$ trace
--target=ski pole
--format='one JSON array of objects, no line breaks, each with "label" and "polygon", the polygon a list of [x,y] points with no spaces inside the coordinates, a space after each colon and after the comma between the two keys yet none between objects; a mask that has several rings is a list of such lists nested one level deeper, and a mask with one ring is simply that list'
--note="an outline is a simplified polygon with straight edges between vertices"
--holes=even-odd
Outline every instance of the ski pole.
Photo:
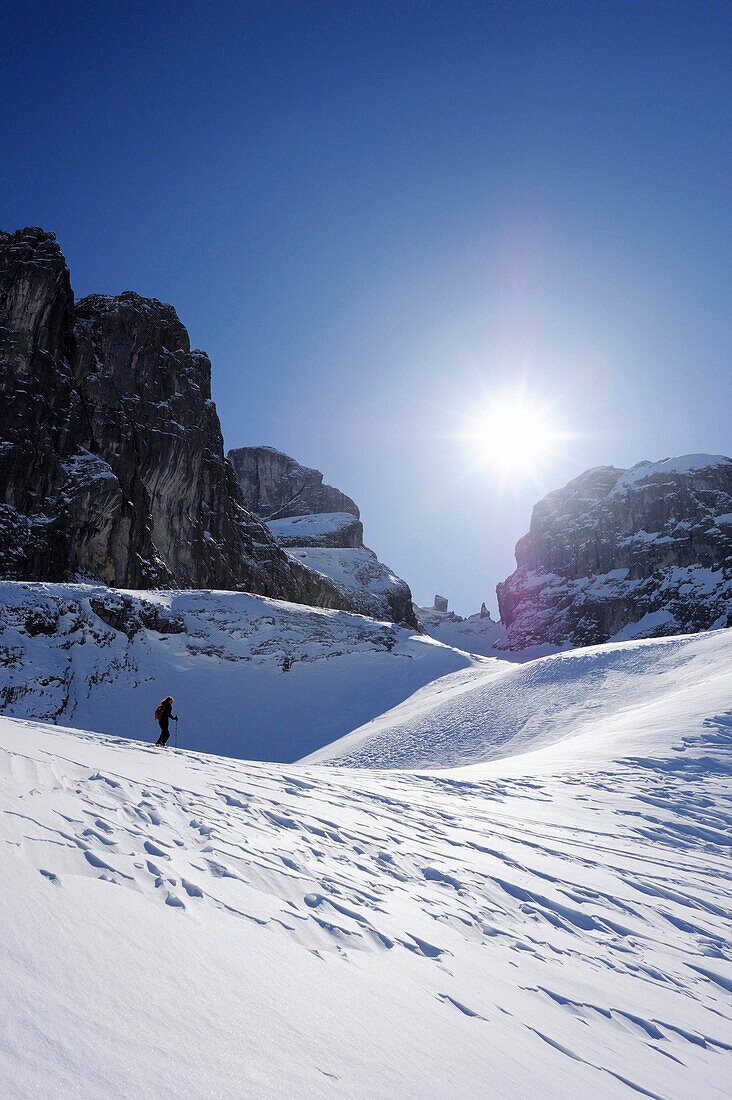
[{"label": "ski pole", "polygon": [[178,717],[174,720],[176,721],[175,740],[175,746],[177,749],[177,744],[178,724]]}]

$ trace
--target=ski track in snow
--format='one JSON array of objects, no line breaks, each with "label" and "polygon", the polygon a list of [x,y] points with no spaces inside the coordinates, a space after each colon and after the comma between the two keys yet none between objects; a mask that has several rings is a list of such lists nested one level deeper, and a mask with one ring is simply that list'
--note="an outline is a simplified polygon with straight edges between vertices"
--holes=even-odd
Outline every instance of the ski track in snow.
[{"label": "ski track in snow", "polygon": [[[449,775],[274,767],[142,747],[118,738],[102,738],[3,719],[0,758],[0,816],[4,846],[41,874],[50,895],[90,876],[174,910],[178,920],[197,920],[213,908],[230,921],[256,926],[258,949],[275,955],[282,936],[331,966],[377,955],[396,983],[409,980],[438,1016],[448,1014],[486,1056],[472,1055],[473,1095],[484,1095],[491,1080],[499,1095],[514,1095],[496,1065],[496,1037],[509,1033],[527,1066],[545,1075],[534,1095],[565,1095],[559,1063],[585,1095],[723,1096],[732,1066],[732,974],[728,944],[732,917],[730,717],[722,715],[707,727],[704,743],[673,759],[636,760],[574,774],[495,778],[472,782]],[[416,1082],[414,1095],[444,1095],[428,1081]],[[697,760],[713,751],[717,769],[700,773]],[[412,1095],[385,1079],[382,1095]],[[343,1094],[363,1094],[354,1080]]]}]

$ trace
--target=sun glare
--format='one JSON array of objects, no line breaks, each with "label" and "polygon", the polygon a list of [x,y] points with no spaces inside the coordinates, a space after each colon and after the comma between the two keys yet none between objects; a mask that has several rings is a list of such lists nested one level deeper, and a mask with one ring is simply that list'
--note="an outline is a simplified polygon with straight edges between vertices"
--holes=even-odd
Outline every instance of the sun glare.
[{"label": "sun glare", "polygon": [[538,475],[542,465],[556,457],[562,442],[570,437],[570,433],[561,430],[548,406],[543,406],[522,394],[499,396],[485,402],[480,411],[471,415],[461,436],[469,447],[475,466],[489,468],[506,480]]}]

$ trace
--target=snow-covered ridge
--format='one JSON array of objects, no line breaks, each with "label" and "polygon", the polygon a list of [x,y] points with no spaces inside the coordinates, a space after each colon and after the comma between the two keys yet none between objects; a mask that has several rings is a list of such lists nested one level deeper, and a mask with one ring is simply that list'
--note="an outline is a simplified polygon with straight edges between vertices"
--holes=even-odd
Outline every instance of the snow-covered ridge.
[{"label": "snow-covered ridge", "polygon": [[610,466],[599,466],[590,468],[561,488],[548,493],[544,500],[555,507],[568,496],[575,495],[590,505],[601,500],[611,486],[611,492],[618,495],[644,482],[663,476],[681,477],[717,467],[732,467],[732,457],[700,453],[671,457],[658,461],[644,460],[627,469]]},{"label": "snow-covered ridge", "polygon": [[288,546],[288,554],[305,565],[311,570],[332,580],[346,593],[350,604],[358,609],[362,614],[379,619],[387,617],[399,621],[413,621],[413,606],[408,585],[387,566],[379,560],[374,552],[364,546],[349,547],[311,546]]},{"label": "snow-covered ridge", "polygon": [[657,462],[644,461],[623,472],[616,485],[615,491],[620,492],[633,485],[662,475],[686,475],[717,466],[732,466],[732,459],[724,455],[689,454],[665,459]]}]

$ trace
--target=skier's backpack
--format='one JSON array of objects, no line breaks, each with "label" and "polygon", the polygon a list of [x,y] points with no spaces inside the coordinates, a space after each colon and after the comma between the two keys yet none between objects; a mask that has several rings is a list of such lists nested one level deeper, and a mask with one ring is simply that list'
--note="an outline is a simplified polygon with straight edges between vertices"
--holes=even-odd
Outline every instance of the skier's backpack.
[{"label": "skier's backpack", "polygon": [[158,705],[155,711],[155,719],[159,721],[162,717],[165,700]]}]

